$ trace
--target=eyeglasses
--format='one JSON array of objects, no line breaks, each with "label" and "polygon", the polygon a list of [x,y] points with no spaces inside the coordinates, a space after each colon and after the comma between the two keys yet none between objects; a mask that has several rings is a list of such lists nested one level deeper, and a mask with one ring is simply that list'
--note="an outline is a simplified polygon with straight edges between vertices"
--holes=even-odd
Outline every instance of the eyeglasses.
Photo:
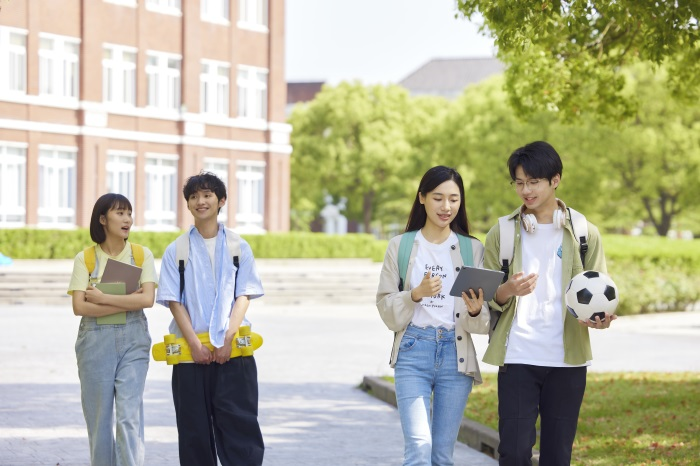
[{"label": "eyeglasses", "polygon": [[539,183],[547,181],[544,179],[530,179],[525,181],[519,180],[510,181],[510,185],[518,191],[522,191],[526,185],[530,190],[536,190],[539,186],[544,185]]}]

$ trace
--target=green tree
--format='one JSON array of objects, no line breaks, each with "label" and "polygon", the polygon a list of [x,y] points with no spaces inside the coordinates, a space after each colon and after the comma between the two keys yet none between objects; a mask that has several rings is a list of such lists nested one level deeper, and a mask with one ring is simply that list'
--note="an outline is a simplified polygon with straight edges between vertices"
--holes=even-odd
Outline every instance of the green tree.
[{"label": "green tree", "polygon": [[544,110],[556,112],[564,121],[584,115],[593,115],[604,120],[622,121],[634,115],[637,103],[635,96],[624,93],[625,79],[621,71],[623,66],[641,62],[656,66],[664,64],[670,69],[665,83],[674,97],[694,101],[700,96],[700,45],[698,23],[700,16],[700,3],[696,0],[660,1],[652,0],[543,0],[535,2],[522,0],[458,0],[458,10],[466,16],[475,18],[480,14],[483,19],[483,30],[494,37],[500,59],[508,65],[506,73],[507,87],[512,105],[521,116]]},{"label": "green tree", "polygon": [[412,140],[421,137],[430,126],[429,119],[437,106],[428,99],[412,99],[406,90],[398,86],[365,86],[360,83],[342,83],[335,87],[325,86],[312,102],[296,106],[290,118],[293,129],[291,140],[294,150],[291,163],[292,177],[292,207],[296,214],[305,210],[313,218],[321,207],[324,192],[337,199],[344,196],[347,200],[347,218],[363,223],[365,231],[369,231],[373,221],[397,209],[396,198],[405,199],[407,195],[407,175],[413,151]]}]

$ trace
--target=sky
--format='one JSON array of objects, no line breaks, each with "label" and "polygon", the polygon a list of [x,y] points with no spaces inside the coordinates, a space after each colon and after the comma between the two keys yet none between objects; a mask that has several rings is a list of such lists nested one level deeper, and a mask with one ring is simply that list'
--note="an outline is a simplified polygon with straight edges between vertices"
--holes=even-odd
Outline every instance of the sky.
[{"label": "sky", "polygon": [[382,84],[398,82],[433,58],[470,58],[495,56],[493,41],[478,33],[478,24],[455,18],[455,0],[286,0],[286,78],[288,82],[319,81],[335,84],[344,80],[359,80],[366,84]]}]

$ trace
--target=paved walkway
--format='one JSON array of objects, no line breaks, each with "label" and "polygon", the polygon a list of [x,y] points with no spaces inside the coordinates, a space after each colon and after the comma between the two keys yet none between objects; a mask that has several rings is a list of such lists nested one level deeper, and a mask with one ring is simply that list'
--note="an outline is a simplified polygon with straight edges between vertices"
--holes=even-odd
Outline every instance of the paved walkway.
[{"label": "paved walkway", "polygon": [[[260,392],[260,419],[266,444],[265,464],[272,466],[312,465],[316,466],[397,465],[401,463],[403,443],[397,410],[356,389],[364,375],[383,375],[391,373],[387,363],[392,334],[382,325],[373,304],[290,306],[254,302],[248,312],[256,330],[265,337],[265,344],[256,354],[259,370]],[[86,432],[80,404],[80,393],[73,347],[79,320],[68,307],[25,306],[5,306],[0,311],[0,327],[5,331],[0,346],[0,465],[88,465]],[[700,371],[700,313],[690,313],[619,318],[611,329],[592,333],[595,360],[592,370],[617,371]],[[147,466],[178,465],[176,432],[169,381],[171,369],[165,364],[152,362],[145,391]],[[157,306],[147,312],[151,333],[155,342],[166,332],[171,313],[163,307]],[[459,443],[454,457],[458,465],[494,465],[494,460]],[[482,355],[486,345],[485,338],[476,336],[477,351]],[[492,366],[482,365],[483,371],[494,371]]]}]

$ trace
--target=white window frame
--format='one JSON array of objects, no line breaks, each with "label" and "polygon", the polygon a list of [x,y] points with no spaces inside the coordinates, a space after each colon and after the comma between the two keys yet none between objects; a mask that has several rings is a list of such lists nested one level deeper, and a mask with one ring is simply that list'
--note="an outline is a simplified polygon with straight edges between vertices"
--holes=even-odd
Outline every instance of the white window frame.
[{"label": "white window frame", "polygon": [[[181,102],[181,89],[182,79],[181,75],[182,65],[182,56],[175,54],[153,51],[147,51],[147,58],[146,69],[148,92],[147,103],[147,107],[154,109],[158,109],[168,111],[179,111]],[[177,67],[171,67],[173,61],[177,61]],[[152,58],[156,63],[151,65]]]},{"label": "white window frame", "polygon": [[39,189],[38,226],[45,228],[74,228],[76,221],[77,164],[78,148],[66,146],[40,145],[38,161],[39,169]]},{"label": "white window frame", "polygon": [[145,229],[151,230],[170,231],[177,229],[178,168],[178,156],[173,154],[151,153],[146,153],[146,163],[145,167],[146,179],[146,208],[144,213],[146,221]]},{"label": "white window frame", "polygon": [[[136,105],[136,73],[138,57],[137,58],[138,49],[132,47],[114,44],[109,44],[105,43],[103,46],[103,57],[102,61],[103,71],[103,101],[110,104],[133,107]],[[134,54],[134,59],[133,63],[124,59],[127,54]],[[108,51],[112,54],[110,58],[105,58],[104,53]]]},{"label": "white window frame", "polygon": [[145,0],[146,4],[145,5],[147,10],[163,14],[166,14],[176,16],[182,16],[182,7],[181,0]]},{"label": "white window frame", "polygon": [[[229,186],[228,180],[229,178],[229,160],[221,158],[208,158],[204,158],[204,171],[206,171],[214,174],[221,179],[225,186]],[[217,220],[227,226],[228,218],[228,204],[221,208],[221,210],[218,215]],[[228,199],[232,199],[229,192],[227,202],[228,203]]]},{"label": "white window frame", "polygon": [[[26,191],[27,183],[26,176],[27,154],[28,144],[0,141],[0,228],[11,228],[22,227],[26,225]],[[7,149],[17,149],[22,154],[10,153]]]},{"label": "white window frame", "polygon": [[202,21],[205,21],[220,24],[230,24],[230,0],[201,0],[200,15]]},{"label": "white window frame", "polygon": [[231,68],[229,63],[204,59],[201,62],[200,85],[200,98],[201,112],[210,115],[229,116],[230,88],[230,72]]},{"label": "white window frame", "polygon": [[264,68],[255,67],[244,65],[239,65],[237,79],[238,103],[238,118],[257,120],[267,120],[268,94],[268,88],[269,70]]},{"label": "white window frame", "polygon": [[[21,94],[26,95],[27,85],[27,31],[22,29],[13,28],[0,26],[0,70],[4,70],[0,74],[0,93],[17,94]],[[24,44],[13,44],[13,36],[21,36],[23,40]]]},{"label": "white window frame", "polygon": [[236,169],[237,192],[235,197],[237,202],[236,215],[236,230],[243,233],[264,233],[265,199],[266,163],[261,161],[238,161]]},{"label": "white window frame", "polygon": [[123,195],[131,200],[135,199],[136,169],[136,152],[128,151],[108,150],[106,167],[107,177],[107,181],[106,185],[109,192],[118,193]]},{"label": "white window frame", "polygon": [[[72,37],[46,33],[40,33],[39,62],[39,95],[56,99],[64,99],[77,100],[79,96],[80,39]],[[51,41],[51,48],[43,48],[43,41]],[[74,52],[64,50],[70,46],[76,48]]]},{"label": "white window frame", "polygon": [[239,19],[237,24],[239,28],[252,30],[265,33],[269,32],[269,0],[239,0]]}]

